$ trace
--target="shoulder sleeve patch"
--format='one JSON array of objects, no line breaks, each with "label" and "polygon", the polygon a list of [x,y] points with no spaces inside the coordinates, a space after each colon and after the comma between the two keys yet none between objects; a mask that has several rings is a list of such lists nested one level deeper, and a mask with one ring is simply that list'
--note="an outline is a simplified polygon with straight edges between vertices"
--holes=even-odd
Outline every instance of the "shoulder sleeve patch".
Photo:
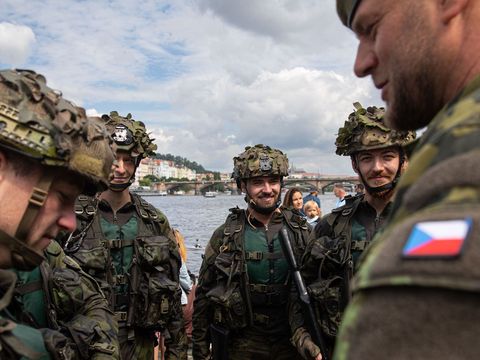
[{"label": "shoulder sleeve patch", "polygon": [[469,233],[472,226],[472,218],[465,218],[467,219],[436,221],[430,221],[420,222],[414,225],[404,246],[402,252],[403,258],[451,258],[460,256]]}]

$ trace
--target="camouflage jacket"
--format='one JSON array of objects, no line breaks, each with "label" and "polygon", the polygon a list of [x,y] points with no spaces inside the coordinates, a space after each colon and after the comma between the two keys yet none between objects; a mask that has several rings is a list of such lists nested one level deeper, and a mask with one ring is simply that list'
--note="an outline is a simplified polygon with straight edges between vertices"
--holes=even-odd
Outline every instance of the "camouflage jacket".
[{"label": "camouflage jacket", "polygon": [[[52,354],[57,351],[64,351],[58,358],[83,359],[114,359],[119,357],[119,345],[117,339],[118,328],[112,312],[100,288],[94,279],[82,271],[78,264],[65,254],[58,243],[52,241],[45,251],[46,259],[40,266],[40,279],[21,285],[17,282],[15,301],[10,304],[9,309],[20,322],[32,325],[36,323],[35,314],[29,313],[33,309],[25,308],[22,297],[38,290],[43,298],[45,308],[40,310],[46,312],[46,319],[48,328],[67,336],[69,344],[65,346],[65,350],[60,349],[59,342],[63,341],[55,332],[43,331],[46,345]],[[24,279],[34,272],[18,272]]]},{"label": "camouflage jacket", "polygon": [[[397,187],[397,194],[388,224],[368,249],[353,283],[354,297],[345,314],[337,343],[336,359],[435,358],[445,357],[463,359],[477,358],[480,351],[477,339],[480,334],[478,304],[480,297],[480,233],[480,77],[477,77],[437,114],[419,141],[410,160],[409,166]],[[450,240],[451,246],[442,248],[440,240]],[[402,346],[394,342],[393,338],[401,340]]]},{"label": "camouflage jacket", "polygon": [[[292,308],[297,298],[297,294],[293,282],[284,284],[275,298],[281,298],[280,292],[286,292],[286,303],[268,305],[268,293],[263,294],[265,301],[264,305],[252,301],[262,286],[268,292],[276,292],[272,289],[268,290],[269,285],[263,285],[252,284],[248,279],[247,259],[255,258],[256,254],[248,253],[244,250],[245,244],[245,227],[250,226],[244,209],[231,209],[231,214],[227,217],[227,221],[214,232],[205,250],[205,254],[200,271],[194,306],[192,340],[193,338],[193,356],[195,360],[210,358],[210,342],[209,325],[213,323],[219,323],[224,327],[228,328],[233,336],[241,337],[246,333],[261,333],[271,339],[283,337],[283,328],[287,329],[286,339],[281,341],[288,341],[289,337],[303,322],[303,318],[296,318]],[[283,225],[286,225],[298,264],[304,251],[308,235],[310,231],[304,218],[298,213],[283,208],[281,212],[275,213],[265,232],[268,233],[268,228],[272,228],[272,238],[276,235]],[[268,315],[267,323],[261,324],[263,314],[262,308],[269,307],[271,311]],[[286,321],[276,328],[270,325],[279,321]],[[272,252],[272,259],[276,256]]]}]

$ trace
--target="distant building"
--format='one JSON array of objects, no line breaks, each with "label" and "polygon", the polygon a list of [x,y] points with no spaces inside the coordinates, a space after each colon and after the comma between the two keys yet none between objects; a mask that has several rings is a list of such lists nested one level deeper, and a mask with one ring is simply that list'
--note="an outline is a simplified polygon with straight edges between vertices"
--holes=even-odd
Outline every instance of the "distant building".
[{"label": "distant building", "polygon": [[145,176],[150,175],[156,176],[158,178],[163,178],[167,179],[172,178],[186,178],[189,180],[196,180],[196,171],[180,165],[176,165],[173,161],[150,158],[144,158],[140,163],[137,169],[136,176],[137,181],[144,178]]}]

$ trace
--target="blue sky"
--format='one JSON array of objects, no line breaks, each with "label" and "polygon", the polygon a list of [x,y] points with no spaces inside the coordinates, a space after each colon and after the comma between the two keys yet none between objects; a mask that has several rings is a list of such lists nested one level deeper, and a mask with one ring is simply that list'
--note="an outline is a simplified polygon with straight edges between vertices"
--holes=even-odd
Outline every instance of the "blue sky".
[{"label": "blue sky", "polygon": [[231,171],[233,157],[242,151],[245,146],[263,143],[282,149],[297,167],[329,174],[352,174],[349,159],[334,155],[334,142],[337,131],[353,108],[351,103],[358,101],[366,105],[383,105],[369,79],[356,79],[352,70],[357,41],[351,32],[342,26],[335,13],[335,2],[331,0],[195,0],[156,1],[48,0],[41,1],[3,0],[0,18],[0,67],[5,68],[15,67],[32,69],[45,75],[50,86],[61,90],[66,98],[84,107],[92,114],[101,114],[116,110],[125,115],[130,111],[134,118],[144,122],[155,138],[160,152],[186,157],[212,170]]}]

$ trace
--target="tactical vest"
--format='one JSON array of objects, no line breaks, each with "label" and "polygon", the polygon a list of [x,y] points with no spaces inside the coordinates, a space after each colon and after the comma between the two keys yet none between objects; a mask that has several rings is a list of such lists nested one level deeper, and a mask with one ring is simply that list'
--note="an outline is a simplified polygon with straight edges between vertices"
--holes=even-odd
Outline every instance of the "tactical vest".
[{"label": "tactical vest", "polygon": [[[84,299],[90,295],[84,295],[84,291],[94,292],[101,292],[93,279],[90,284],[96,288],[83,289],[79,273],[80,269],[78,264],[68,257],[60,257],[62,247],[53,240],[44,252],[46,259],[41,265],[32,271],[16,271],[19,279],[15,287],[15,307],[11,310],[18,321],[36,328],[46,328],[61,332],[68,328],[73,338],[71,344],[58,344],[54,341],[64,341],[59,338],[48,337],[44,341],[61,356],[73,351],[79,353],[82,359],[90,358],[91,345],[98,352],[110,355],[114,353],[112,346],[102,343],[88,344],[88,340],[98,335],[97,323],[86,316],[80,314],[85,313]],[[89,345],[73,349],[73,340]],[[86,273],[81,276],[89,277]]]},{"label": "tactical vest", "polygon": [[[106,239],[100,223],[101,217],[98,211],[98,199],[89,198],[85,196],[80,196],[75,207],[76,214],[81,223],[80,232],[76,239],[74,244],[69,244],[66,250],[74,259],[78,261],[82,268],[99,282],[106,295],[120,325],[128,327],[134,326],[150,330],[159,330],[164,328],[169,321],[174,307],[180,295],[179,278],[180,256],[172,234],[161,234],[161,220],[155,208],[136,194],[131,194],[138,225],[137,234],[134,239]],[[128,247],[133,247],[133,255],[129,264],[123,264],[128,271],[124,273],[118,273],[112,259],[112,251],[123,250]]]},{"label": "tactical vest", "polygon": [[[212,303],[213,309],[213,322],[223,325],[232,330],[238,330],[251,326],[256,326],[278,332],[281,327],[285,327],[289,322],[284,320],[287,315],[287,304],[290,287],[289,277],[284,258],[278,243],[275,238],[267,240],[268,248],[262,248],[260,244],[254,245],[252,241],[245,241],[245,236],[251,236],[244,230],[248,225],[244,210],[236,208],[231,210],[225,224],[218,255],[213,259],[205,259],[212,262],[217,276],[217,283],[206,295]],[[283,220],[279,227],[286,224],[298,262],[305,248],[309,231],[305,220],[299,215],[283,208],[282,212]],[[273,262],[281,268],[275,277],[270,272]],[[257,239],[264,241],[264,236]],[[249,273],[254,279],[250,279]]]},{"label": "tactical vest", "polygon": [[333,338],[336,336],[343,312],[350,298],[349,284],[353,274],[354,264],[352,254],[362,252],[369,243],[369,240],[352,240],[352,219],[359,205],[363,200],[363,196],[353,197],[347,196],[345,205],[339,208],[333,209],[331,214],[327,215],[325,220],[330,228],[329,234],[323,233],[321,237],[310,243],[309,255],[311,264],[304,264],[318,273],[318,278],[307,287],[314,301],[317,319],[320,319],[321,328],[323,333]]}]

